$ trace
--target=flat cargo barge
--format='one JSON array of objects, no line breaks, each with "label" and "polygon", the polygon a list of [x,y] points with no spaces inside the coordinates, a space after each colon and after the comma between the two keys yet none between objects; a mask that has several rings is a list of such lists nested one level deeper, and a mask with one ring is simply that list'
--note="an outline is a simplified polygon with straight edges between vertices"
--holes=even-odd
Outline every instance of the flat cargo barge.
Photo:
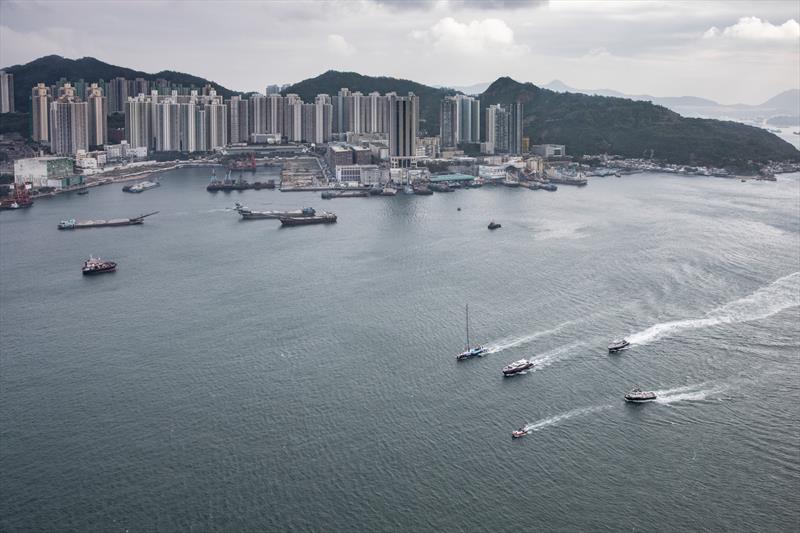
[{"label": "flat cargo barge", "polygon": [[328,224],[337,222],[337,216],[333,213],[328,213],[326,212],[319,215],[302,217],[281,217],[280,219],[282,226],[292,226],[318,224]]},{"label": "flat cargo barge", "polygon": [[67,230],[100,227],[109,227],[135,225],[143,224],[144,218],[159,213],[156,212],[141,215],[137,217],[112,219],[82,220],[77,220],[73,219],[67,220],[62,220],[58,225],[58,230]]}]

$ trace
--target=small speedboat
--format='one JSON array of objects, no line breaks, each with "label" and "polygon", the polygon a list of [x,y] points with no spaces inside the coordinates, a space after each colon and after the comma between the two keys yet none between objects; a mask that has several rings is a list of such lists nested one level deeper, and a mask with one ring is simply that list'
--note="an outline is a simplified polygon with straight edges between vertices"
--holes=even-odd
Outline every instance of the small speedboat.
[{"label": "small speedboat", "polygon": [[76,192],[77,195],[85,195],[89,194],[89,190],[87,189],[81,189]]},{"label": "small speedboat", "polygon": [[634,388],[626,394],[624,398],[627,402],[631,402],[635,403],[640,402],[645,402],[655,400],[657,396],[654,392],[650,391],[643,391],[638,388]]},{"label": "small speedboat", "polygon": [[527,432],[523,429],[525,428],[521,428],[512,432],[512,438],[519,438],[523,437],[527,435]]},{"label": "small speedboat", "polygon": [[630,346],[630,342],[626,339],[613,340],[608,346],[609,353],[612,353],[620,351]]},{"label": "small speedboat", "polygon": [[491,221],[488,226],[488,229],[491,230],[497,229],[502,227],[501,224]]},{"label": "small speedboat", "polygon": [[534,363],[530,360],[524,358],[509,364],[505,366],[502,370],[504,376],[506,377],[515,375],[533,367]]}]

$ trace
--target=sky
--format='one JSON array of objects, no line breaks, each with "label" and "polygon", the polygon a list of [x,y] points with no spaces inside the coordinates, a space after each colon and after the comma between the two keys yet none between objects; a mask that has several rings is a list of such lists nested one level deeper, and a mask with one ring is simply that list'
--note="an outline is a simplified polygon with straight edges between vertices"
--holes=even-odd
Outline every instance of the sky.
[{"label": "sky", "polygon": [[235,91],[263,91],[268,84],[293,83],[332,69],[405,78],[431,85],[466,86],[506,76],[543,85],[555,79],[580,89],[614,89],[630,94],[707,97],[726,104],[741,103],[757,104],[785,90],[800,87],[800,1],[729,1],[481,0],[414,0],[226,1],[130,0],[123,2],[60,0],[0,0],[0,68],[23,63],[51,53],[71,58],[91,56],[106,62],[148,72],[176,70],[207,78]]}]

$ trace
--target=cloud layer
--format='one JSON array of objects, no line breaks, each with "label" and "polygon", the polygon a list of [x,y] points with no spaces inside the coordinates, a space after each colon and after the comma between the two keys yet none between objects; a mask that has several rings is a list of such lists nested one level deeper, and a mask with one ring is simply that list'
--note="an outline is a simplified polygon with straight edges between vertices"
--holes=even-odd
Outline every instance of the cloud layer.
[{"label": "cloud layer", "polygon": [[740,18],[736,24],[726,27],[722,31],[714,26],[707,30],[704,34],[704,38],[710,39],[719,38],[724,38],[748,40],[753,41],[784,41],[797,43],[800,38],[800,25],[796,20],[791,19],[780,25],[774,25],[769,22],[753,16]]},{"label": "cloud layer", "polygon": [[690,2],[679,0],[640,2],[613,0],[484,0],[416,0],[340,0],[279,2],[243,0],[206,0],[189,4],[173,0],[137,0],[135,9],[97,9],[96,0],[0,0],[0,67],[23,63],[49,53],[72,57],[93,56],[107,62],[149,72],[169,69],[189,72],[241,91],[263,90],[267,84],[292,82],[314,76],[332,68],[411,79],[433,85],[464,86],[493,80],[505,75],[543,85],[557,78],[574,87],[611,88],[634,94],[703,96],[727,103],[757,103],[798,84],[800,77],[800,3],[768,0],[757,2]]}]

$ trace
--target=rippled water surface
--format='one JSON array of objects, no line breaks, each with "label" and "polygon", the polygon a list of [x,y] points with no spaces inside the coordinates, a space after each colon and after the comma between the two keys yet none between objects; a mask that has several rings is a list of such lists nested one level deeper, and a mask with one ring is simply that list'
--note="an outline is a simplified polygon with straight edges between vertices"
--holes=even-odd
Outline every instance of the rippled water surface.
[{"label": "rippled water surface", "polygon": [[[186,169],[162,175],[162,187],[133,196],[116,185],[93,189],[89,195],[42,199],[30,210],[0,213],[0,529],[6,531],[429,531],[608,530],[792,530],[800,519],[800,406],[800,175],[780,175],[777,183],[652,175],[594,179],[582,190],[561,186],[557,192],[488,188],[420,197],[321,200],[316,193],[206,193],[207,169]],[[242,221],[229,209],[237,199],[255,209],[294,209],[308,205],[340,215],[336,225],[280,228],[278,221]],[[157,210],[142,226],[58,232],[60,219],[130,216]],[[484,358],[457,363],[453,356],[463,348],[464,305],[470,303],[473,339],[490,347]],[[119,262],[115,274],[83,278],[79,266],[90,253]],[[621,396],[634,385],[657,392],[657,401],[627,406]],[[529,356],[537,365],[525,374],[504,380],[502,365]],[[633,346],[615,356],[605,353],[609,339],[627,335]],[[512,441],[510,431],[525,426],[530,434]],[[503,224],[496,232],[485,229],[490,218]]]}]

